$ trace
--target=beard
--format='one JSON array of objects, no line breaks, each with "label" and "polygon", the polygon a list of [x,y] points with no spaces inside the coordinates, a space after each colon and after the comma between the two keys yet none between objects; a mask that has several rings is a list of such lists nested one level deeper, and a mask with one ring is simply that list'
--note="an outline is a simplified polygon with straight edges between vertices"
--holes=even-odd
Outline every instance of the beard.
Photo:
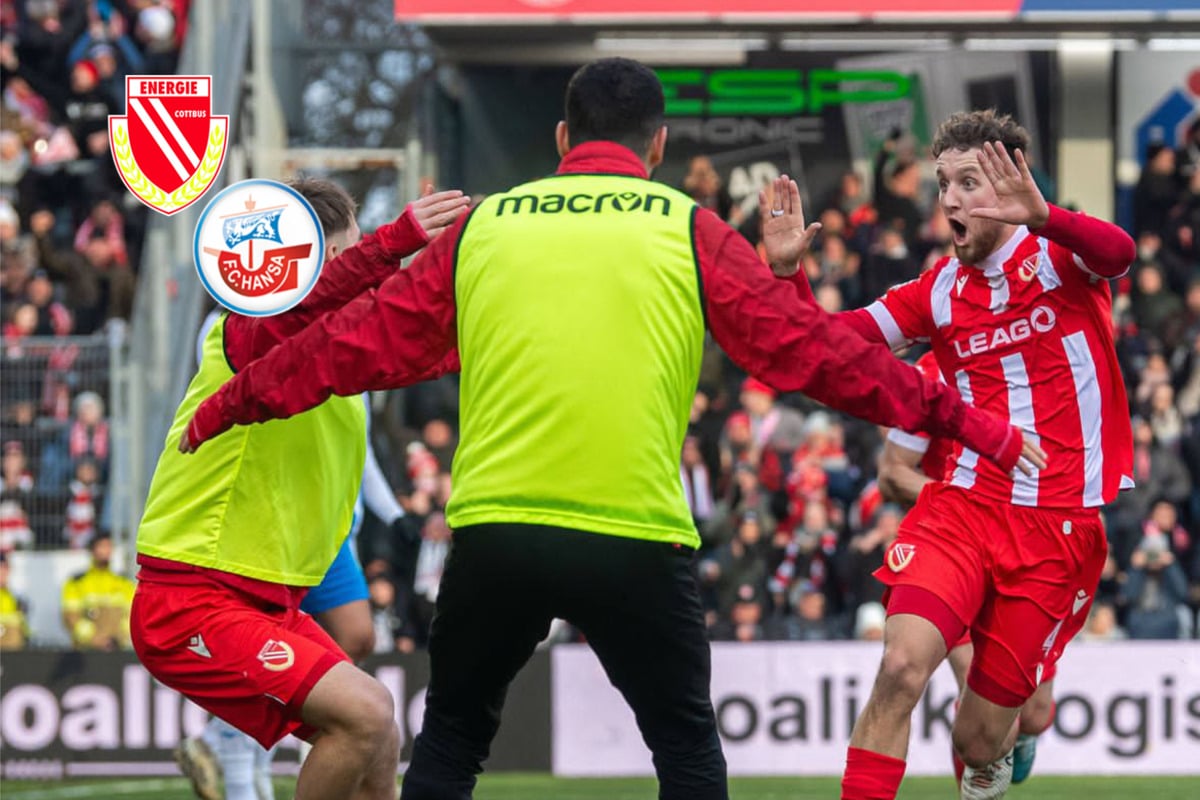
[{"label": "beard", "polygon": [[970,266],[974,266],[996,250],[1001,243],[1000,239],[1003,226],[990,226],[969,231],[969,238],[966,244],[962,245],[954,244],[955,255],[961,263]]}]

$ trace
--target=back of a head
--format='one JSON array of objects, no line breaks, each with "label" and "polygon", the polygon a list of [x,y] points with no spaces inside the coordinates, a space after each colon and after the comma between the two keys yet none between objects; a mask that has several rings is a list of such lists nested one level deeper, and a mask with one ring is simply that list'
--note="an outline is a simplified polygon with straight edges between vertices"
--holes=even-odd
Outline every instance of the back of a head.
[{"label": "back of a head", "polygon": [[931,148],[935,159],[945,151],[953,149],[965,151],[981,147],[986,142],[1001,141],[1011,157],[1016,148],[1027,154],[1030,140],[1029,133],[1009,115],[1000,113],[992,109],[965,112],[957,112],[945,120],[937,129]]},{"label": "back of a head", "polygon": [[568,84],[565,100],[565,117],[571,146],[591,141],[609,141],[618,143],[641,155],[647,151],[654,135],[664,123],[665,102],[661,84],[654,71],[639,62],[622,58],[606,58],[589,63],[577,70]]},{"label": "back of a head", "polygon": [[339,185],[331,181],[322,179],[302,177],[287,181],[286,184],[306,199],[313,208],[321,224],[324,235],[328,238],[349,229],[355,218],[356,204],[353,198]]}]

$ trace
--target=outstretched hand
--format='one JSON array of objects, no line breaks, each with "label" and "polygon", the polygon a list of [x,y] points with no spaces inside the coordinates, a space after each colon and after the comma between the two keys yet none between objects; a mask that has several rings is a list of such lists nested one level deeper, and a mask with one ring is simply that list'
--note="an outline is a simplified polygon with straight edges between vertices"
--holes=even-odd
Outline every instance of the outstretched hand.
[{"label": "outstretched hand", "polygon": [[784,174],[772,181],[770,186],[759,192],[759,207],[762,241],[771,270],[779,277],[793,276],[800,268],[800,260],[821,228],[820,222],[806,226],[800,194],[796,182]]},{"label": "outstretched hand", "polygon": [[410,204],[416,220],[431,240],[456,221],[467,210],[471,199],[459,190],[450,190],[434,193],[430,190],[424,196]]},{"label": "outstretched hand", "polygon": [[1034,180],[1021,149],[1015,149],[1015,162],[1000,142],[985,142],[978,152],[978,161],[985,176],[994,188],[997,200],[995,206],[972,209],[970,215],[1014,225],[1025,225],[1031,228],[1039,228],[1045,224],[1049,215],[1049,208]]}]

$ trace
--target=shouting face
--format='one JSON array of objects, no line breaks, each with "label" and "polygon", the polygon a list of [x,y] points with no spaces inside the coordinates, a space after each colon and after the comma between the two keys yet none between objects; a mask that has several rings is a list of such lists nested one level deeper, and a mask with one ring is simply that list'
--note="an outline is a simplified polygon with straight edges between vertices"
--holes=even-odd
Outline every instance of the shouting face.
[{"label": "shouting face", "polygon": [[978,162],[979,148],[966,150],[949,149],[941,153],[936,162],[940,206],[952,231],[952,241],[957,258],[966,265],[976,265],[1011,237],[1014,226],[970,215],[973,209],[994,207],[998,201],[995,190],[984,174]]}]

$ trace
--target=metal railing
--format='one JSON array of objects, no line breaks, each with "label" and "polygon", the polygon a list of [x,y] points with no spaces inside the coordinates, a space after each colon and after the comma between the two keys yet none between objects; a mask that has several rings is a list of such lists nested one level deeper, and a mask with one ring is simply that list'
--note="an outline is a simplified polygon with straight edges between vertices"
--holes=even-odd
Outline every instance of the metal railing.
[{"label": "metal railing", "polygon": [[2,489],[0,493],[0,549],[53,549],[85,547],[98,530],[109,530],[113,523],[113,482],[111,467],[121,459],[121,449],[127,445],[127,430],[114,424],[107,412],[113,401],[113,366],[123,346],[123,328],[117,323],[105,333],[84,337],[5,337],[0,355],[4,417],[0,438],[3,452]]}]

